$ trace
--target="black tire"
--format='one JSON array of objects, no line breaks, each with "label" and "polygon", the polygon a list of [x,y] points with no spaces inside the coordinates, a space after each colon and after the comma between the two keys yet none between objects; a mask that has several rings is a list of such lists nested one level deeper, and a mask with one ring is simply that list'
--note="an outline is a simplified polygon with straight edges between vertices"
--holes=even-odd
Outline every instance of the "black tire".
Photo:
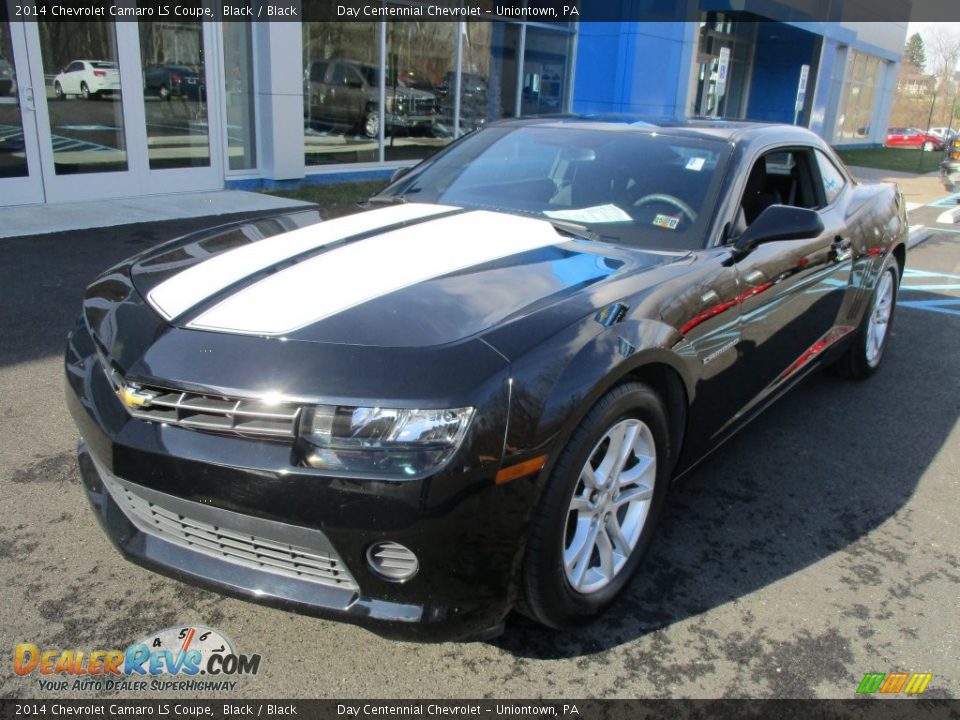
[{"label": "black tire", "polygon": [[54,82],[54,90],[55,96],[57,100],[63,100],[65,97],[61,84],[58,82]]},{"label": "black tire", "polygon": [[[863,380],[872,376],[879,368],[889,343],[892,330],[900,276],[899,264],[893,256],[888,256],[878,277],[877,282],[863,317],[847,349],[831,368],[838,376],[853,380]],[[873,353],[867,350],[870,339],[870,320],[877,306],[878,299],[885,277],[892,281],[889,316],[879,349]]]},{"label": "black tire", "polygon": [[82,82],[80,86],[80,93],[82,97],[86,100],[92,99],[92,95],[86,83]]},{"label": "black tire", "polygon": [[[666,496],[670,475],[669,459],[671,454],[667,417],[662,400],[651,388],[638,382],[627,382],[612,389],[595,404],[576,428],[554,467],[532,521],[523,568],[523,596],[519,609],[535,621],[552,628],[575,626],[589,621],[608,608],[623,590],[639,566],[650,542]],[[625,562],[604,587],[587,593],[578,591],[571,583],[564,566],[565,545],[570,538],[571,501],[575,493],[585,487],[581,482],[581,472],[597,451],[598,444],[617,423],[630,419],[640,420],[651,432],[656,453],[654,489],[636,543]]]},{"label": "black tire", "polygon": [[165,85],[161,85],[158,91],[158,95],[161,100],[169,100],[171,96],[171,92]]},{"label": "black tire", "polygon": [[930,152],[934,150],[935,146],[933,142],[929,141],[925,141],[922,146],[922,150],[925,152]]}]

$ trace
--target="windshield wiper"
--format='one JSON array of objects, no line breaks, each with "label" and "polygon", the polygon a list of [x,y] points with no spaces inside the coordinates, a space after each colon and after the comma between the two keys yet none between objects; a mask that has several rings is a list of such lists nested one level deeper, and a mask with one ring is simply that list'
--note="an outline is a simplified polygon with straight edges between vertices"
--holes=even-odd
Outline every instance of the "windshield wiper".
[{"label": "windshield wiper", "polygon": [[600,242],[600,236],[587,228],[586,226],[573,222],[555,219],[547,217],[542,217],[542,219],[550,223],[558,232],[577,238],[587,240],[593,242]]},{"label": "windshield wiper", "polygon": [[374,196],[359,204],[366,206],[367,205],[384,205],[403,204],[408,202],[404,196],[397,195],[393,196]]}]

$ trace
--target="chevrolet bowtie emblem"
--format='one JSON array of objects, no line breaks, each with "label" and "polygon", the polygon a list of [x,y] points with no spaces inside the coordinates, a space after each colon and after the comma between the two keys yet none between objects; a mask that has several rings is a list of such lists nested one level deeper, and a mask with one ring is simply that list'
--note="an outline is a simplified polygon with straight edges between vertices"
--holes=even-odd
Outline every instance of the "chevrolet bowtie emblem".
[{"label": "chevrolet bowtie emblem", "polygon": [[138,388],[134,386],[125,384],[118,389],[117,393],[123,403],[129,408],[137,408],[149,405],[156,396],[155,393]]}]

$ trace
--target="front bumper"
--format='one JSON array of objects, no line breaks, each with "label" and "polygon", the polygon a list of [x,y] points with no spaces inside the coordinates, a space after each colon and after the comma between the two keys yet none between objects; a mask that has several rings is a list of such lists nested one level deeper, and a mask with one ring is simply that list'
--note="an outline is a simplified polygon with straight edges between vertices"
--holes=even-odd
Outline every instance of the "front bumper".
[{"label": "front bumper", "polygon": [[[455,462],[434,476],[419,480],[386,482],[320,476],[314,471],[289,466],[289,448],[282,443],[206,433],[132,418],[125,411],[101,367],[85,324],[79,323],[69,338],[66,367],[68,406],[83,438],[78,459],[88,498],[110,539],[129,560],[180,580],[287,610],[355,623],[387,637],[425,641],[441,641],[483,636],[501,624],[515,600],[515,582],[535,485],[532,480],[495,485],[496,463],[467,470]],[[331,560],[328,571],[345,582],[321,582],[206,547],[181,540],[197,528],[223,530],[228,540],[244,535],[245,549],[283,545]],[[382,541],[398,542],[416,553],[420,568],[416,576],[404,583],[389,582],[372,572],[365,557],[370,545]],[[182,526],[173,534],[155,531],[138,506],[150,505]]]}]

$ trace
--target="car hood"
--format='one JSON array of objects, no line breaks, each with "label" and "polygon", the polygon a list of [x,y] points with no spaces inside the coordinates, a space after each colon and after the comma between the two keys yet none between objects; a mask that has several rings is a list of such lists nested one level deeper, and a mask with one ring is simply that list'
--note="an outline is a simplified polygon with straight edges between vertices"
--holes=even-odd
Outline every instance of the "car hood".
[{"label": "car hood", "polygon": [[314,224],[261,239],[255,233],[231,231],[232,243],[222,233],[159,249],[135,262],[129,271],[138,291],[162,318],[176,327],[215,333],[297,341],[385,347],[420,347],[452,344],[594,290],[596,286],[672,259],[669,255],[626,251],[614,246],[570,237],[543,220],[493,212],[427,204],[402,204]]},{"label": "car hood", "polygon": [[269,386],[277,374],[317,388],[315,380],[338,368],[336,386],[349,393],[361,391],[359,378],[377,375],[385,381],[373,394],[383,397],[396,391],[383,367],[390,367],[426,393],[446,384],[436,368],[477,366],[469,374],[480,377],[511,359],[484,338],[510,336],[513,350],[524,344],[516,338],[546,336],[621,298],[623,279],[678,259],[676,255],[643,252],[569,237],[541,219],[437,205],[402,204],[318,223],[311,213],[255,220],[189,236],[160,246],[112,269],[88,290],[85,305],[86,323],[109,358],[124,374],[230,389],[256,376]]}]

